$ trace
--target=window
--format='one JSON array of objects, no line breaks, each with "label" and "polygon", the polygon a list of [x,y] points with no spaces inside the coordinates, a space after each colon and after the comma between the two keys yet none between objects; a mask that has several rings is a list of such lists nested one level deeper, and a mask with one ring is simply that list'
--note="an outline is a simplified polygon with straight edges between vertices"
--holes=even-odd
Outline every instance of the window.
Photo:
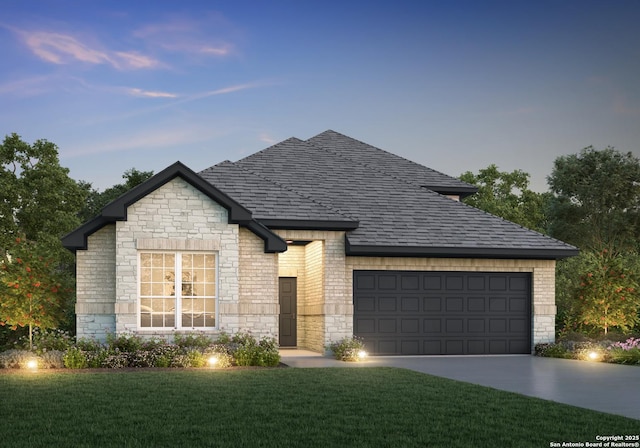
[{"label": "window", "polygon": [[140,328],[210,328],[215,327],[217,292],[217,258],[215,253],[163,252],[140,252],[139,257],[140,272],[139,279]]}]

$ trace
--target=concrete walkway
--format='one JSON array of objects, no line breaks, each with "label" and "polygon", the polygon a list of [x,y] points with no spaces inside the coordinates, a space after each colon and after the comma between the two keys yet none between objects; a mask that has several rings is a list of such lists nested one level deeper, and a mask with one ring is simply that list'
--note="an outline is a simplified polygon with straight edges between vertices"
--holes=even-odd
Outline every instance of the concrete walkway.
[{"label": "concrete walkway", "polygon": [[438,376],[554,401],[603,412],[620,415],[640,420],[640,367],[593,362],[538,357],[525,355],[483,356],[416,356],[370,357],[365,362],[353,363],[341,362],[314,352],[303,350],[281,349],[282,362],[292,367],[398,367]]}]

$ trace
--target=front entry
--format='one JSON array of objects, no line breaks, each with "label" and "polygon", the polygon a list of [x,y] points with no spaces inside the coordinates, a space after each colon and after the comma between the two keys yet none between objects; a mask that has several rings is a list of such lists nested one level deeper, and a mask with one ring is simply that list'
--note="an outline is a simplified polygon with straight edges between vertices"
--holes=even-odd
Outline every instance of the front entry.
[{"label": "front entry", "polygon": [[279,302],[280,306],[279,323],[279,345],[282,347],[295,347],[297,344],[297,279],[293,277],[279,277]]}]

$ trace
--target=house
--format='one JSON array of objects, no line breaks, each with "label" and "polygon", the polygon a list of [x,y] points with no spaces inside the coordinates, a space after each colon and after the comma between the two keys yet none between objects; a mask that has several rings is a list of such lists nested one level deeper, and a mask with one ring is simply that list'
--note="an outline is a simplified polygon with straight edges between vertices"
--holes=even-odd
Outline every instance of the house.
[{"label": "house", "polygon": [[578,254],[576,248],[471,207],[458,200],[477,191],[474,186],[331,130],[304,141],[294,137],[235,162],[225,161],[198,173],[177,162],[106,206],[101,214],[63,238],[63,244],[77,254],[77,336],[104,339],[108,333],[133,332],[142,335],[168,337],[177,332],[201,331],[207,333],[250,331],[256,336],[273,335],[282,345],[322,351],[329,342],[353,335],[362,337],[373,354],[488,354],[531,353],[534,343],[554,341],[556,260]]}]

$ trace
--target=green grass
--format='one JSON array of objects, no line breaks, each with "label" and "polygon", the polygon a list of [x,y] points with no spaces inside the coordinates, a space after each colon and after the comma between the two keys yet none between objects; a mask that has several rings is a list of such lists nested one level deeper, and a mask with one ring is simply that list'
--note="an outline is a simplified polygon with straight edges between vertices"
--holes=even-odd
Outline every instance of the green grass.
[{"label": "green grass", "polygon": [[552,441],[594,441],[597,434],[638,434],[638,420],[605,414],[399,369],[387,368],[365,368],[305,369],[279,368],[271,369],[214,371],[198,370],[81,373],[32,372],[0,374],[0,434],[7,447],[180,447],[222,446],[245,447],[503,447],[548,447]]}]

